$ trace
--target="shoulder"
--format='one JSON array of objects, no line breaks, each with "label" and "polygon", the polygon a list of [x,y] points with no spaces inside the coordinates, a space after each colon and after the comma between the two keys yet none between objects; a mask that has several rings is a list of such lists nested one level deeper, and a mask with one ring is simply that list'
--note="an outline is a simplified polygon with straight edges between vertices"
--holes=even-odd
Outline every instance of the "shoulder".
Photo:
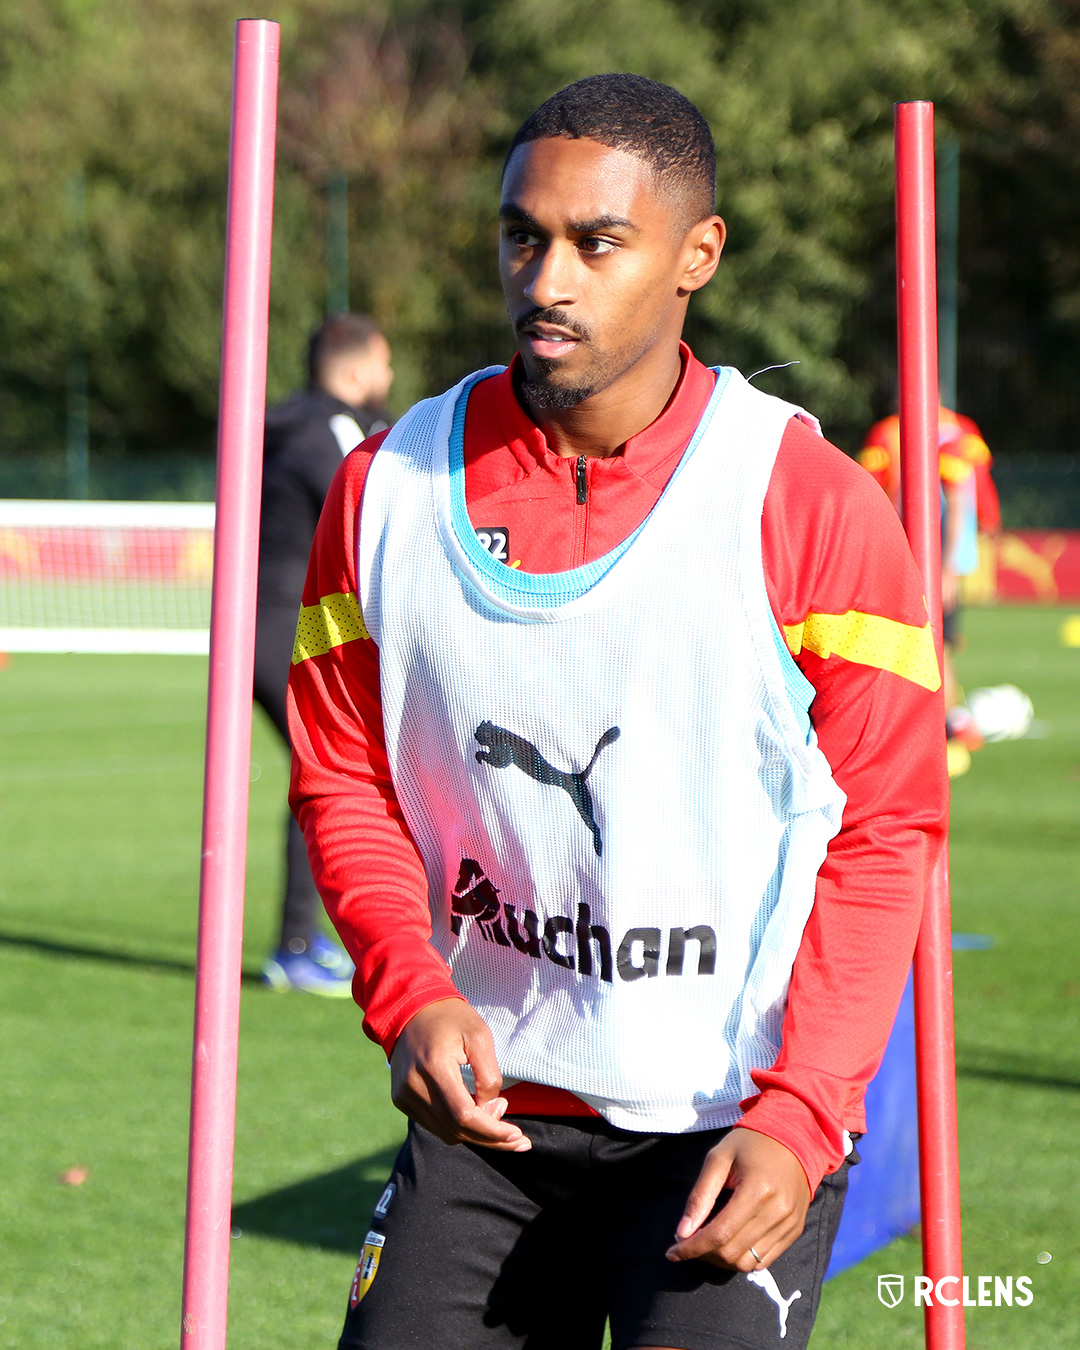
[{"label": "shoulder", "polygon": [[766,497],[762,525],[763,564],[784,623],[800,621],[810,609],[841,614],[856,608],[923,623],[921,588],[900,521],[885,492],[862,466],[794,418],[785,430]]},{"label": "shoulder", "polygon": [[337,400],[319,390],[302,390],[295,393],[283,402],[269,407],[266,414],[266,432],[282,435],[295,434],[306,427],[324,425],[334,413],[341,411],[344,407]]},{"label": "shoulder", "polygon": [[375,455],[389,433],[386,429],[366,439],[340,461],[326,496],[322,516],[323,528],[337,530],[343,525],[347,536],[353,533],[369,471]]},{"label": "shoulder", "polygon": [[356,501],[362,496],[363,490],[374,456],[387,439],[389,428],[383,428],[357,445],[344,459],[338,477],[344,494]]},{"label": "shoulder", "polygon": [[305,391],[267,411],[265,437],[266,465],[269,471],[306,477],[313,466],[318,466],[318,475],[326,482],[344,454],[363,439],[363,433],[344,404],[319,391]]},{"label": "shoulder", "polygon": [[810,513],[820,518],[823,514],[857,512],[866,509],[894,514],[886,496],[865,468],[798,418],[792,418],[786,426],[775,461],[767,499],[767,510],[770,498],[774,507],[785,507],[800,514]]},{"label": "shoulder", "polygon": [[330,594],[356,592],[355,549],[360,510],[364,486],[371,463],[386,434],[382,432],[365,441],[339,462],[320,515],[312,549],[303,600],[305,606],[318,605],[321,597]]}]

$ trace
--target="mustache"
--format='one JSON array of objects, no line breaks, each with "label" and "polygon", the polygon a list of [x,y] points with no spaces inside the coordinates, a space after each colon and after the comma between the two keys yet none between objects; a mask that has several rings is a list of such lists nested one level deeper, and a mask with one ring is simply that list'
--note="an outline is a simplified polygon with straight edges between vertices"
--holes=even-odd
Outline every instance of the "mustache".
[{"label": "mustache", "polygon": [[591,330],[564,311],[556,307],[534,308],[514,321],[515,331],[520,332],[536,323],[547,323],[573,333],[583,341],[591,341]]}]

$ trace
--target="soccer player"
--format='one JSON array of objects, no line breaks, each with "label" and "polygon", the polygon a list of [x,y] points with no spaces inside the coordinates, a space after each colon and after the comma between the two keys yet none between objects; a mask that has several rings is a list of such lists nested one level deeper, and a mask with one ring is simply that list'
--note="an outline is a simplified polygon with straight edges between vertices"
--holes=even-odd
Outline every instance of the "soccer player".
[{"label": "soccer player", "polygon": [[[267,412],[264,446],[254,679],[254,696],[288,745],[285,697],[297,615],[313,535],[326,494],[343,457],[368,436],[389,426],[383,407],[393,378],[389,343],[372,320],[365,315],[330,315],[313,334],[308,347],[309,386]],[[322,909],[299,828],[290,812],[287,823],[285,884],[278,947],[263,965],[263,980],[279,991],[295,990],[348,998],[351,988],[352,964],[338,946],[321,933],[317,919]]]},{"label": "soccer player", "polygon": [[[975,422],[941,406],[938,413],[939,471],[943,501],[942,531],[943,535],[943,603],[946,643],[954,642],[958,604],[959,577],[974,573],[978,566],[977,535],[979,529],[992,534],[1000,532],[1000,507],[990,471],[992,458]],[[889,495],[896,509],[900,511],[900,418],[894,413],[871,426],[858,459]]]},{"label": "soccer player", "polygon": [[367,1032],[389,1055],[392,1099],[410,1118],[408,1137],[370,1221],[340,1345],[368,1350],[598,1350],[609,1319],[614,1350],[713,1350],[807,1344],[839,1215],[865,1088],[882,1055],[912,956],[925,882],[943,841],[946,798],[938,669],[918,574],[890,503],[857,464],[824,441],[810,415],[756,389],[731,368],[707,369],[680,340],[688,303],[719,265],[726,227],[715,213],[715,152],[705,118],[677,91],[634,75],[598,75],[554,94],[518,130],[503,170],[499,269],[517,350],[509,367],[475,373],[350,454],[332,486],[314,543],[290,681],[295,756],[292,796],[326,905],[357,966],[354,988]]},{"label": "soccer player", "polygon": [[[942,580],[944,659],[944,689],[950,777],[963,773],[970,765],[970,751],[980,749],[985,742],[965,702],[955,674],[953,655],[960,642],[960,578],[974,574],[979,568],[979,532],[996,539],[1001,533],[1000,503],[991,474],[992,456],[975,421],[941,406],[938,416],[939,464],[942,504]],[[900,512],[900,418],[894,413],[871,426],[858,459],[888,494],[896,509]]]}]

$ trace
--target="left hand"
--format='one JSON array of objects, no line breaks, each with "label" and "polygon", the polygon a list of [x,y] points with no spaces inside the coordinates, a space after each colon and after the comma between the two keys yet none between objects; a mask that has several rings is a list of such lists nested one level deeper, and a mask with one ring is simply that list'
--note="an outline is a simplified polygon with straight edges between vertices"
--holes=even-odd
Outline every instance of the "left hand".
[{"label": "left hand", "polygon": [[[715,1265],[747,1272],[768,1267],[801,1235],[812,1196],[803,1168],[793,1153],[778,1141],[752,1130],[735,1127],[707,1156],[676,1230],[676,1241],[666,1254],[670,1261],[703,1259]],[[707,1222],[720,1191],[726,1187],[734,1192],[726,1204]]]}]

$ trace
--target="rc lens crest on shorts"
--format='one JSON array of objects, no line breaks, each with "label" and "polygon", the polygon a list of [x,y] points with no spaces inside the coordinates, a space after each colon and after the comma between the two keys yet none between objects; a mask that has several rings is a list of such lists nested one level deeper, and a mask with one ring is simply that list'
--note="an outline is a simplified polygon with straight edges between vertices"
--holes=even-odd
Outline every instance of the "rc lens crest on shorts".
[{"label": "rc lens crest on shorts", "polygon": [[350,1308],[354,1308],[363,1300],[370,1288],[378,1271],[382,1249],[385,1243],[385,1236],[375,1231],[368,1231],[358,1263],[350,1294]]}]

